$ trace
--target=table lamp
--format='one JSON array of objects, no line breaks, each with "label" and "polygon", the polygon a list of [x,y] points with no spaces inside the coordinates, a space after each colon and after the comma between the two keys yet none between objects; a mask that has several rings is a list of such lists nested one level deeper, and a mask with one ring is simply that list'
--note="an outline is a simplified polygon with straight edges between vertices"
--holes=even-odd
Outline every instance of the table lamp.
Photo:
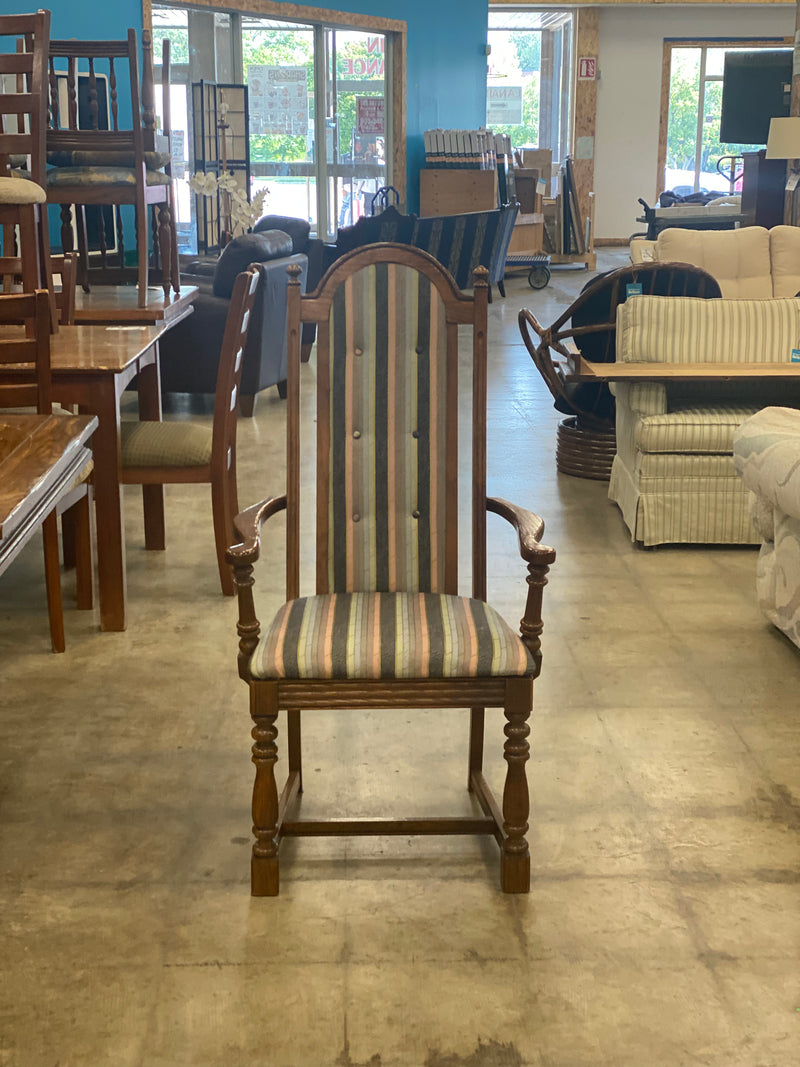
[{"label": "table lamp", "polygon": [[800,180],[800,116],[771,118],[765,157],[769,159],[784,159],[793,161],[787,177],[785,190],[784,215],[784,222],[791,225],[796,223],[794,216],[794,196]]}]

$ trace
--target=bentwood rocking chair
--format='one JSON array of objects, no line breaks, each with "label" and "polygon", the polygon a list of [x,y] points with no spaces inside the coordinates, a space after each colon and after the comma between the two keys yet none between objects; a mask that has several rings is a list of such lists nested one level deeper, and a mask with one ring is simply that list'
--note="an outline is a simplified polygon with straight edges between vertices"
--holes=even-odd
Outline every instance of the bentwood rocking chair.
[{"label": "bentwood rocking chair", "polygon": [[[374,244],[345,255],[334,264],[311,295],[301,295],[296,270],[290,266],[286,493],[256,504],[236,518],[241,543],[228,551],[239,598],[239,675],[249,684],[254,743],[252,894],[277,895],[279,888],[278,846],[285,835],[491,834],[500,845],[503,891],[528,892],[530,877],[526,767],[533,678],[540,672],[541,595],[555,552],[541,544],[542,519],[505,501],[486,497],[487,271],[478,267],[472,296],[457,290],[450,275],[427,252],[395,244]],[[303,787],[299,719],[304,710],[335,709],[470,708],[468,787],[479,807],[469,817],[314,821],[299,818],[294,808]],[[302,323],[317,323],[316,490],[315,595],[301,596],[300,485],[300,356]],[[519,637],[486,602],[487,511],[499,515],[516,527],[522,559],[527,563],[527,599]],[[287,551],[287,601],[262,634],[254,609],[253,576],[264,520],[286,511]],[[501,807],[493,798],[482,771],[484,708],[502,707],[506,716],[504,756],[508,766]],[[471,596],[459,596],[458,563],[459,482],[466,466],[472,501],[464,508],[472,533]],[[458,376],[472,378],[472,446],[458,461]],[[275,779],[277,715],[287,711],[288,776],[280,796]],[[459,328],[468,327],[471,351],[459,361]]]}]

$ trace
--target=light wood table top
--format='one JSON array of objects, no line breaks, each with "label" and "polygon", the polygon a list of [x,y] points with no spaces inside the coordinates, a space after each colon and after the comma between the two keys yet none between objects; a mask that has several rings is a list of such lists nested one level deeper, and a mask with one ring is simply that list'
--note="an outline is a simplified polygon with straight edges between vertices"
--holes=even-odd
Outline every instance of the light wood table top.
[{"label": "light wood table top", "polygon": [[662,381],[679,380],[729,380],[789,378],[800,378],[800,362],[791,362],[679,363],[617,362],[601,363],[589,361],[576,354],[570,356],[568,363],[569,369],[567,381],[639,381],[658,380]]},{"label": "light wood table top", "polygon": [[[55,377],[64,372],[110,373],[114,374],[121,373],[145,351],[154,345],[163,332],[173,324],[162,321],[151,325],[104,325],[60,326],[58,332],[51,336],[51,371]],[[0,336],[24,335],[24,327],[4,327],[0,328]],[[12,373],[13,367],[5,364],[3,374]]]},{"label": "light wood table top", "polygon": [[191,312],[191,306],[199,292],[197,286],[181,286],[180,294],[174,294],[166,301],[162,288],[149,287],[147,293],[147,305],[143,308],[138,307],[138,293],[136,285],[105,286],[95,285],[87,295],[79,285],[76,294],[75,320],[78,325],[116,323],[139,323],[143,324],[165,322],[173,324]]}]

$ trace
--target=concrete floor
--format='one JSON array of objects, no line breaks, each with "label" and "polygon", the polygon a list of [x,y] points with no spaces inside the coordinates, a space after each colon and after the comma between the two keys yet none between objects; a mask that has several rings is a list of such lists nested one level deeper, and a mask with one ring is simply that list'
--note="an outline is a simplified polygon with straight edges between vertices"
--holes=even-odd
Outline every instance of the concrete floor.
[{"label": "concrete floor", "polygon": [[[517,276],[491,307],[489,491],[540,511],[559,556],[546,591],[543,677],[535,685],[532,762],[532,891],[526,898],[501,895],[495,843],[458,839],[289,841],[282,850],[282,895],[274,900],[249,897],[251,767],[247,689],[236,677],[235,605],[218,591],[207,488],[167,487],[168,551],[145,553],[138,490],[126,491],[130,620],[125,634],[100,634],[95,615],[67,608],[67,654],[50,654],[39,542],[0,579],[0,907],[0,1067],[239,1067],[523,1067],[789,1067],[800,1062],[798,842],[800,653],[759,615],[754,598],[755,549],[691,547],[645,551],[633,545],[604,485],[555,474],[555,411],[517,333],[516,310],[526,304],[550,322],[584,284],[586,272],[561,272],[538,293]],[[417,712],[386,715],[321,714],[306,722],[306,810],[350,815],[465,811],[465,714]],[[281,490],[284,406],[271,389],[240,428],[241,504]],[[497,519],[490,529],[490,599],[512,623],[520,617],[526,586],[513,539]],[[280,603],[283,523],[275,523],[257,585],[263,619]],[[490,780],[501,779],[499,712],[489,715]],[[619,263],[622,253],[606,253],[600,269]]]}]

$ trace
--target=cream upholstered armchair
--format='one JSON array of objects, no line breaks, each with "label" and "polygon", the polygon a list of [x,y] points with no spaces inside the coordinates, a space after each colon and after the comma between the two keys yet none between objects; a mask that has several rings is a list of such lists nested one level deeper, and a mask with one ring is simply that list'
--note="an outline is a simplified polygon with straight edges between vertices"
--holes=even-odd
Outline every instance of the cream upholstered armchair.
[{"label": "cream upholstered armchair", "polygon": [[[709,380],[615,382],[617,451],[612,467],[608,497],[618,504],[633,539],[648,545],[667,543],[757,543],[762,539],[751,520],[749,495],[736,474],[732,454],[734,434],[740,425],[761,408],[779,402],[800,407],[800,385],[795,378],[726,380],[722,376]],[[793,299],[747,300],[712,300],[640,295],[619,306],[617,317],[617,361],[653,364],[704,363],[731,365],[742,359],[752,363],[788,361],[800,335],[800,301]]]}]

